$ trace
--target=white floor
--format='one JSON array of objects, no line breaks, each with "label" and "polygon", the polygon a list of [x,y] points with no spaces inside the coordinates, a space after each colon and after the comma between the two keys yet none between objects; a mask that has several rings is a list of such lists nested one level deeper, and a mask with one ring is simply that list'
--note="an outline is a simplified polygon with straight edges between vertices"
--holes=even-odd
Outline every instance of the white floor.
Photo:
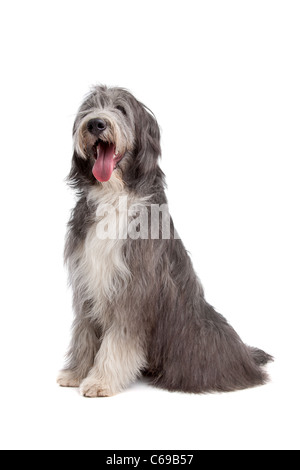
[{"label": "white floor", "polygon": [[7,388],[1,402],[1,449],[103,449],[108,450],[155,449],[159,450],[198,449],[291,449],[300,447],[298,425],[300,416],[298,387],[289,377],[284,365],[279,361],[269,368],[274,382],[264,387],[229,394],[200,396],[166,392],[155,389],[144,383],[138,383],[125,392],[113,398],[91,400],[82,398],[75,389],[61,389],[55,385],[55,377],[41,374],[39,369],[25,384],[21,377]]}]

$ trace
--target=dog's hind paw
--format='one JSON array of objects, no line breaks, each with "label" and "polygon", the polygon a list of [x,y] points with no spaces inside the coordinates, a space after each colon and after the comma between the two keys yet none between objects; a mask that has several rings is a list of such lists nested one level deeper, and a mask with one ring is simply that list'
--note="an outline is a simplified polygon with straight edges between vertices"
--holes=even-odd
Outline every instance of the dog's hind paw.
[{"label": "dog's hind paw", "polygon": [[59,374],[57,378],[57,383],[62,387],[72,387],[76,388],[80,386],[81,381],[72,370],[62,370]]},{"label": "dog's hind paw", "polygon": [[103,387],[103,384],[100,382],[91,377],[87,377],[82,383],[80,387],[80,394],[85,397],[89,398],[104,397],[109,397],[113,395],[114,394],[110,391],[109,391],[107,387]]}]

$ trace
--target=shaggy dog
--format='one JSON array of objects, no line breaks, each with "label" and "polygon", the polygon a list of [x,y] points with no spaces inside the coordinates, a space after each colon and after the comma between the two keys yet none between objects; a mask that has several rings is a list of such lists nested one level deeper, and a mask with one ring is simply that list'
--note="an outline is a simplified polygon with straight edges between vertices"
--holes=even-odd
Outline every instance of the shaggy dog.
[{"label": "shaggy dog", "polygon": [[[200,393],[218,391],[231,391],[255,386],[266,383],[267,376],[262,367],[273,358],[263,351],[245,345],[227,321],[206,302],[201,284],[195,273],[190,259],[181,240],[176,236],[171,217],[168,237],[164,233],[164,223],[159,209],[166,206],[164,175],[158,164],[160,153],[160,131],[155,118],[148,108],[138,101],[125,89],[96,86],[87,97],[80,108],[74,124],[74,151],[69,182],[77,191],[78,199],[69,221],[65,252],[74,298],[75,319],[66,368],[59,375],[58,382],[61,386],[79,387],[82,395],[88,397],[111,396],[121,391],[142,374],[147,375],[153,385],[172,391]],[[159,208],[155,218],[152,210],[155,206]],[[155,223],[157,233],[152,234]]]}]

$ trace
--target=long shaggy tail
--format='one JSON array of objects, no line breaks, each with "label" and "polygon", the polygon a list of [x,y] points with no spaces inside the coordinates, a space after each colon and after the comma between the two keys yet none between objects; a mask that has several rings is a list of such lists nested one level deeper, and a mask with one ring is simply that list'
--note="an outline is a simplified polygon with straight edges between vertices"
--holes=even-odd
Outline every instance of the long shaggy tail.
[{"label": "long shaggy tail", "polygon": [[262,350],[258,349],[259,348],[250,347],[250,351],[253,358],[256,364],[260,366],[263,366],[270,362],[271,362],[275,361],[273,357]]}]

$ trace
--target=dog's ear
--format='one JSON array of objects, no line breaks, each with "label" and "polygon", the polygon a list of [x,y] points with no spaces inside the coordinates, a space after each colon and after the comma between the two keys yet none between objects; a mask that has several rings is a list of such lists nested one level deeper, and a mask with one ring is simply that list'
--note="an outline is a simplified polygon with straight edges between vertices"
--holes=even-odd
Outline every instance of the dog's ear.
[{"label": "dog's ear", "polygon": [[158,159],[161,153],[160,140],[160,132],[158,124],[154,116],[151,111],[140,103],[139,102],[135,110],[135,150],[134,159],[131,170],[132,175],[135,181],[141,186],[147,181],[149,183],[154,180],[157,174],[158,166]]},{"label": "dog's ear", "polygon": [[81,190],[85,186],[89,184],[94,183],[94,178],[92,174],[92,168],[91,164],[90,159],[85,159],[78,155],[77,151],[74,151],[72,159],[71,168],[69,174],[67,178],[68,184],[73,188]]}]

